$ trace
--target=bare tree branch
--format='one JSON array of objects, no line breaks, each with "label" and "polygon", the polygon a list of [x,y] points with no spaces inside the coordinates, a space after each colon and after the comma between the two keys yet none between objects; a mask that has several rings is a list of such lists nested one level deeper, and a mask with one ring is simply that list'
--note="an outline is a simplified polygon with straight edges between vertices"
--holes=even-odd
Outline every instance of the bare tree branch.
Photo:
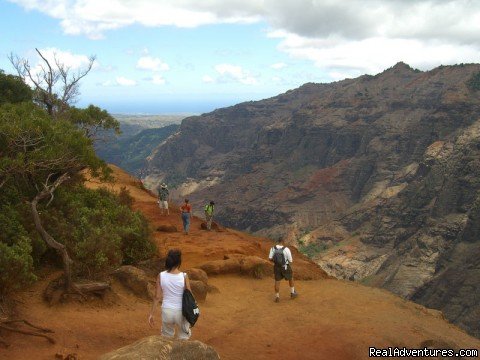
[{"label": "bare tree branch", "polygon": [[72,69],[61,62],[56,54],[52,55],[54,56],[53,64],[38,48],[34,48],[42,61],[38,66],[38,72],[33,72],[28,60],[20,58],[11,53],[8,58],[20,77],[29,83],[33,84],[35,92],[35,101],[44,106],[49,114],[53,117],[60,115],[68,109],[71,104],[75,102],[76,98],[79,94],[79,83],[91,70],[96,59],[95,56],[91,56],[88,63],[83,69],[79,69],[75,74],[72,74]]}]

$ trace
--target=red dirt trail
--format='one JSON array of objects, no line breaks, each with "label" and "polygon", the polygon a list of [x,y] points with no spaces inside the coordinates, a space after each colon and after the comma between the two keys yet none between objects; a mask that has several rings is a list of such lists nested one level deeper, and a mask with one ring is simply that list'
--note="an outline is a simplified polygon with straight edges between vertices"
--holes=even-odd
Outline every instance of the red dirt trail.
[{"label": "red dirt trail", "polygon": [[[391,346],[421,348],[426,341],[440,344],[444,347],[467,348],[480,348],[480,342],[446,321],[436,312],[395,296],[384,290],[365,286],[355,283],[326,278],[321,270],[294,250],[294,273],[296,264],[304,273],[313,274],[320,280],[296,281],[296,288],[300,295],[295,301],[288,298],[288,283],[281,283],[281,303],[273,303],[273,280],[269,278],[257,279],[236,275],[210,276],[208,282],[219,289],[220,293],[209,293],[205,302],[200,304],[201,316],[193,331],[192,339],[199,340],[213,346],[223,359],[368,359],[368,346],[380,348]],[[43,302],[41,294],[47,283],[56,274],[47,272],[30,288],[15,295],[20,316],[37,325],[53,329],[57,344],[51,345],[44,339],[15,334],[5,334],[5,339],[12,344],[8,349],[0,348],[0,359],[55,359],[55,353],[67,354],[76,353],[79,359],[94,359],[105,353],[150,335],[159,334],[160,318],[158,311],[154,330],[148,326],[147,319],[150,303],[127,292],[120,284],[112,282],[114,293],[105,302],[71,303],[49,306]],[[194,218],[190,234],[153,232],[160,256],[173,247],[181,248],[184,255],[182,269],[198,266],[210,260],[223,259],[223,255],[234,253],[267,257],[271,241],[228,229],[223,232],[207,232],[200,229],[201,220]],[[106,185],[114,190],[126,185],[135,201],[134,207],[144,213],[154,229],[163,224],[172,224],[181,230],[181,220],[177,209],[169,216],[162,217],[154,196],[142,189],[139,182],[114,166],[115,184]],[[88,183],[92,187],[102,186],[95,183]]]}]

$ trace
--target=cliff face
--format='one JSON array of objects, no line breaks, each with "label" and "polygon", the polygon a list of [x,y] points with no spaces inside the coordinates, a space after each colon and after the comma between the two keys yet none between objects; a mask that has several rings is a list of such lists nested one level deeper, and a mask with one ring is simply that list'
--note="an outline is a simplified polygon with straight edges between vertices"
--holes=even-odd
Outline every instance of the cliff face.
[{"label": "cliff face", "polygon": [[[361,241],[367,249],[374,249],[383,254],[388,251],[379,269],[371,274],[369,280],[372,284],[384,287],[398,294],[434,308],[441,309],[449,319],[480,337],[480,135],[480,119],[472,125],[458,132],[452,140],[436,142],[428,148],[413,177],[403,191],[382,206],[378,206],[375,211],[370,211],[370,219],[359,219],[358,213],[342,220],[345,225],[361,223]],[[332,266],[328,254],[323,261]]]},{"label": "cliff face", "polygon": [[478,134],[480,107],[479,91],[472,88],[470,80],[480,72],[480,64],[441,67],[428,72],[415,71],[401,62],[380,74],[329,84],[309,84],[267,100],[245,103],[184,120],[179,132],[155,149],[148,161],[150,184],[163,180],[179,184],[178,195],[188,195],[197,206],[213,198],[218,205],[217,219],[227,226],[269,235],[286,234],[292,242],[309,251],[326,270],[335,276],[368,282],[445,311],[448,318],[479,335],[479,241],[478,167],[480,159]]}]

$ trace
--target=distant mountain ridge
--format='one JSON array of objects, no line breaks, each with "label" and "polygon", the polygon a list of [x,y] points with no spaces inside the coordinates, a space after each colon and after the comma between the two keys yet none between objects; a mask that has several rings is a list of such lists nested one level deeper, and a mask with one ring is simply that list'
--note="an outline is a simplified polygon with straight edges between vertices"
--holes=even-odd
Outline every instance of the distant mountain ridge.
[{"label": "distant mountain ridge", "polygon": [[178,195],[189,197],[197,207],[208,199],[216,199],[219,219],[225,225],[256,233],[288,237],[289,241],[309,250],[326,271],[337,276],[370,283],[443,310],[448,318],[476,335],[480,336],[480,278],[479,274],[480,224],[478,209],[480,203],[479,158],[480,96],[474,80],[480,76],[480,64],[442,66],[427,72],[418,71],[403,63],[399,63],[375,76],[366,75],[329,84],[308,84],[266,100],[245,103],[183,120],[178,132],[155,149],[149,158],[147,183],[154,187],[160,180],[178,184]]}]

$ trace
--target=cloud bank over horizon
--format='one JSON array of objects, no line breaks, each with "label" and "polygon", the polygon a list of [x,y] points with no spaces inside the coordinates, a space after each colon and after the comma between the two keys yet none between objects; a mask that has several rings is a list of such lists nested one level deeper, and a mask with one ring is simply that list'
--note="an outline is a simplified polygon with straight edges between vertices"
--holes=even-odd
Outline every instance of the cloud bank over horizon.
[{"label": "cloud bank over horizon", "polygon": [[[206,25],[267,23],[265,36],[279,40],[278,49],[294,59],[306,60],[327,71],[332,80],[380,71],[401,60],[423,70],[442,64],[465,62],[478,62],[480,58],[480,2],[471,0],[352,0],[347,3],[330,0],[317,1],[313,0],[213,0],[206,2],[191,0],[140,0],[133,3],[127,0],[105,0],[100,2],[95,0],[8,0],[28,10],[36,10],[58,20],[65,34],[85,36],[91,39],[104,39],[111,31],[129,26],[193,28]],[[145,58],[136,65],[142,69],[165,70],[168,66],[159,59]],[[238,69],[229,74],[245,83],[255,84],[254,77],[232,75]]]}]

